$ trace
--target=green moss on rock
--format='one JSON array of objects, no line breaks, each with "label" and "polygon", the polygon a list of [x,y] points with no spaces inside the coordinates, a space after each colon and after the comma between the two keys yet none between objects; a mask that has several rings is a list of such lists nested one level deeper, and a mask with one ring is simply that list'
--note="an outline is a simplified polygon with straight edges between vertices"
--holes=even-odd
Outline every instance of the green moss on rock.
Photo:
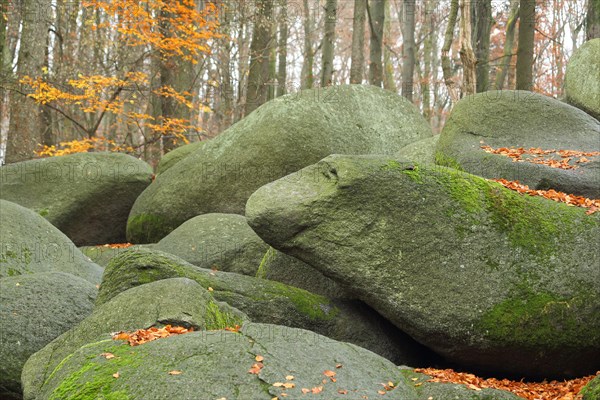
[{"label": "green moss on rock", "polygon": [[[115,357],[107,360],[102,354],[89,359],[87,363],[83,364],[80,369],[65,377],[60,384],[53,391],[50,396],[50,400],[95,400],[100,398],[108,400],[129,400],[130,397],[125,390],[113,390],[113,386],[117,381],[113,375],[118,372],[120,367],[127,366],[140,366],[140,360],[136,359],[136,350],[128,345],[123,344],[116,344],[107,348],[106,353],[112,353]],[[58,373],[66,363],[70,357],[69,357],[59,364],[53,373]],[[103,342],[99,342],[88,345],[90,346]]]},{"label": "green moss on rock", "polygon": [[170,233],[175,227],[170,225],[167,220],[157,215],[142,213],[129,218],[127,224],[127,239],[136,243],[151,243],[155,241],[153,236],[147,232],[156,232],[162,237],[163,237]]}]

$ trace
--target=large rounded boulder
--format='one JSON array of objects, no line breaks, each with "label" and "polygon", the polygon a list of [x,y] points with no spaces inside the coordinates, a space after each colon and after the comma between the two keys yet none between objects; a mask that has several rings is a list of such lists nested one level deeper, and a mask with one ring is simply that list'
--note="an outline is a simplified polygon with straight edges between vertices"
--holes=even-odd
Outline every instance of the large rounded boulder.
[{"label": "large rounded boulder", "polygon": [[251,227],[272,246],[304,261],[352,290],[357,296],[414,338],[445,357],[472,369],[534,377],[579,376],[600,370],[600,289],[598,285],[598,266],[600,262],[600,215],[542,198],[522,195],[479,177],[449,168],[402,162],[382,156],[331,156],[318,163],[265,186],[253,194],[247,203],[246,216]]},{"label": "large rounded boulder", "polygon": [[153,249],[172,254],[200,268],[237,273],[281,282],[332,298],[348,297],[343,288],[333,281],[303,262],[271,248],[250,228],[244,216],[236,214],[222,214],[212,213],[198,216],[185,222],[156,244],[151,245]]},{"label": "large rounded boulder", "polygon": [[197,330],[216,330],[243,324],[248,319],[243,314],[224,303],[216,302],[207,290],[194,281],[184,278],[173,278],[159,281],[139,286],[121,293],[106,303],[94,309],[93,313],[71,329],[59,336],[31,357],[24,366],[22,377],[24,398],[29,399],[37,397],[44,383],[62,361],[81,347],[97,341],[100,336],[109,336],[114,332],[133,332],[139,329],[160,328],[168,324],[174,326]]},{"label": "large rounded boulder", "polygon": [[417,108],[397,94],[371,86],[348,85],[308,90],[278,98],[263,105],[252,113],[157,177],[135,202],[128,221],[127,234],[128,240],[134,243],[156,242],[187,220],[197,215],[209,213],[228,213],[243,214],[246,200],[257,189],[263,185],[313,163],[330,154],[336,153],[353,154],[392,154],[410,143],[431,136],[431,130]]},{"label": "large rounded boulder", "polygon": [[600,119],[600,38],[586,41],[579,49],[577,49],[571,57],[567,65],[565,80],[565,90],[567,102],[585,111],[597,119]]},{"label": "large rounded boulder", "polygon": [[487,178],[519,181],[532,189],[545,190],[551,189],[592,198],[600,198],[600,122],[577,108],[549,97],[526,91],[507,91],[484,92],[464,98],[456,104],[441,134],[436,150],[436,162],[441,165],[452,167]]},{"label": "large rounded boulder", "polygon": [[0,232],[0,278],[34,273],[60,271],[69,273],[87,280],[94,284],[99,284],[103,273],[102,268],[92,262],[59,230],[38,214],[31,210],[11,202],[0,200],[0,221],[2,221],[2,228]]},{"label": "large rounded boulder", "polygon": [[171,151],[166,154],[161,158],[156,171],[157,175],[163,173],[172,167],[192,153],[205,145],[206,141],[198,141],[181,146]]},{"label": "large rounded boulder", "polygon": [[386,399],[411,400],[444,399],[473,399],[518,400],[517,396],[510,393],[491,389],[473,391],[465,386],[427,382],[427,376],[400,369],[387,360],[355,345],[335,341],[306,330],[264,324],[248,323],[238,332],[225,331],[195,332],[164,338],[133,347],[122,341],[114,341],[107,335],[98,337],[96,341],[78,349],[63,360],[43,384],[35,397],[26,400],[42,400],[51,399],[72,400],[85,398],[146,399],[180,398],[185,399],[236,399],[269,400],[276,398],[357,399],[375,399],[385,395]]},{"label": "large rounded boulder", "polygon": [[0,398],[20,397],[22,368],[29,357],[64,332],[68,330],[85,318],[92,312],[97,291],[96,287],[87,281],[69,274],[60,272],[48,272],[0,279],[0,360]]},{"label": "large rounded boulder", "polygon": [[104,275],[97,301],[97,305],[105,304],[118,294],[137,286],[165,279],[180,277],[192,279],[211,292],[215,300],[225,302],[246,314],[254,322],[269,323],[312,330],[337,340],[347,341],[368,349],[398,363],[421,366],[430,361],[432,354],[365,305],[355,301],[342,301],[314,294],[308,291],[277,282],[226,272],[209,270],[196,267],[175,256],[155,250],[138,249],[126,252],[114,258],[109,264]]},{"label": "large rounded boulder", "polygon": [[77,245],[92,245],[110,243],[124,243],[127,218],[136,198],[152,182],[152,169],[147,163],[125,154],[117,153],[81,153],[70,155],[39,159],[6,165],[0,168],[0,198],[17,203],[33,210],[43,216],[64,233]]}]

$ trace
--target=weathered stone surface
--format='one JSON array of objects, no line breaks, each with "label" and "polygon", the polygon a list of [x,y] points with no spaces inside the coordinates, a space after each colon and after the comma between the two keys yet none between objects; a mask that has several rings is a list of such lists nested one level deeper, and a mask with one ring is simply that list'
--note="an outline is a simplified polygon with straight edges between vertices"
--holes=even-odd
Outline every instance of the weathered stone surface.
[{"label": "weathered stone surface", "polygon": [[21,372],[27,359],[59,335],[74,326],[91,313],[97,292],[95,286],[85,280],[69,274],[60,272],[49,272],[4,278],[0,279],[0,361],[0,398],[20,397],[21,389]]},{"label": "weathered stone surface", "polygon": [[600,119],[600,37],[586,42],[573,53],[567,65],[565,80],[565,91],[567,102],[585,111],[597,119]]},{"label": "weathered stone surface", "polygon": [[212,294],[216,300],[225,302],[247,314],[252,321],[309,329],[337,340],[348,341],[375,352],[395,362],[415,366],[423,365],[431,358],[431,353],[415,342],[363,304],[350,301],[333,300],[307,291],[277,282],[227,272],[206,270],[190,264],[175,256],[155,250],[137,249],[122,254],[112,260],[106,269],[100,289],[97,304],[103,304],[118,294],[133,287],[158,280],[184,276],[195,281],[205,288],[210,288]]},{"label": "weathered stone surface", "polygon": [[92,262],[80,252],[74,244],[64,234],[42,217],[33,211],[11,202],[0,200],[0,218],[2,225],[0,232],[0,278],[41,272],[60,271],[70,273],[85,279],[95,284],[101,283],[102,268]]},{"label": "weathered stone surface", "polygon": [[201,215],[188,220],[151,248],[172,254],[192,264],[205,269],[213,269],[274,280],[332,298],[354,298],[347,293],[336,283],[303,262],[272,249],[250,228],[243,216],[236,214],[214,214]]},{"label": "weathered stone surface", "polygon": [[[225,331],[189,333],[158,340],[134,347],[102,337],[96,342],[81,348],[64,360],[44,384],[36,400],[56,398],[86,400],[110,396],[115,399],[159,399],[167,393],[176,398],[189,399],[271,399],[285,393],[287,398],[298,399],[307,396],[319,399],[379,398],[383,382],[393,381],[395,388],[385,393],[386,398],[401,400],[426,400],[425,389],[415,389],[414,383],[405,377],[406,373],[387,360],[357,346],[332,340],[309,331],[266,324],[247,323],[239,333]],[[463,386],[457,390],[456,385],[429,384],[425,387],[436,386],[443,399],[454,399],[453,395],[461,395],[460,400],[483,399],[514,400],[519,398],[511,394],[495,390],[471,391]],[[263,366],[257,374],[249,373],[258,356],[264,357]],[[319,393],[303,394],[302,389],[321,388]],[[334,380],[325,375],[324,371],[334,371]],[[103,353],[115,354],[115,358],[105,359]],[[173,376],[170,371],[182,371]],[[291,384],[289,388],[283,387],[283,383]],[[119,379],[112,377],[118,371]]]},{"label": "weathered stone surface", "polygon": [[440,135],[436,135],[431,137],[412,143],[404,147],[397,152],[396,157],[399,158],[419,163],[426,163],[431,164],[435,163],[435,150],[440,137]]},{"label": "weathered stone surface", "polygon": [[114,332],[125,331],[129,332],[152,327],[161,327],[169,324],[173,326],[182,326],[196,330],[215,330],[242,324],[248,317],[224,303],[215,301],[207,290],[194,281],[184,278],[173,278],[159,281],[139,286],[121,293],[106,303],[96,308],[91,315],[76,326],[55,339],[29,359],[23,370],[22,378],[25,399],[37,398],[44,383],[51,375],[61,361],[82,347],[94,342],[102,335],[107,336]]},{"label": "weathered stone surface", "polygon": [[[540,148],[544,150],[571,150],[585,152],[600,152],[600,122],[579,109],[546,96],[530,92],[505,90],[485,92],[466,97],[456,104],[441,134],[436,151],[436,162],[441,165],[464,170],[470,173],[492,179],[502,178],[523,183],[534,189],[546,190],[551,189],[593,198],[600,198],[600,157],[586,157],[590,162],[577,163],[580,157],[572,157],[571,163],[576,169],[560,169],[530,162],[515,162],[510,158],[503,155],[486,153],[480,146],[486,145],[496,148]],[[562,160],[560,156],[554,154],[543,158]]]},{"label": "weathered stone surface", "polygon": [[206,141],[200,141],[187,144],[179,147],[169,152],[162,157],[157,167],[157,174],[163,173],[175,165],[180,161],[195,151],[203,147]]},{"label": "weathered stone surface", "polygon": [[431,136],[431,129],[416,107],[397,94],[372,86],[346,85],[308,90],[278,98],[265,104],[162,174],[146,189],[134,204],[128,220],[127,237],[133,243],[157,242],[188,219],[205,213],[226,213],[243,214],[246,201],[253,192],[263,185],[313,163],[332,153],[357,154],[393,154],[407,144]]},{"label": "weathered stone surface", "polygon": [[43,216],[78,245],[91,245],[124,242],[127,218],[135,199],[151,183],[152,169],[148,164],[133,157],[120,153],[81,153],[71,155],[39,159],[6,165],[0,168],[0,197],[31,209]]},{"label": "weathered stone surface", "polygon": [[405,163],[381,156],[330,156],[317,164],[260,188],[248,201],[246,216],[251,227],[272,246],[304,261],[348,287],[368,304],[416,339],[449,359],[473,368],[533,376],[579,376],[600,369],[600,285],[600,214],[587,215],[584,210],[537,197],[524,196],[478,177],[448,168]]}]

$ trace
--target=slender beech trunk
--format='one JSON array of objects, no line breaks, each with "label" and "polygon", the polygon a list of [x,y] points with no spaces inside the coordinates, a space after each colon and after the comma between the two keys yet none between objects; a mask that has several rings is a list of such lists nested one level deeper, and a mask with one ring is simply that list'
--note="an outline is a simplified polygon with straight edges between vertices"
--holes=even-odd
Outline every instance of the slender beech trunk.
[{"label": "slender beech trunk", "polygon": [[413,94],[414,82],[413,80],[415,64],[415,49],[416,51],[414,32],[415,34],[415,15],[416,9],[415,4],[415,0],[404,0],[404,21],[403,42],[404,40],[403,51],[402,80],[402,96],[412,102],[413,100]]},{"label": "slender beech trunk", "polygon": [[270,73],[269,66],[269,60],[271,53],[272,37],[273,9],[273,0],[257,0],[253,34],[250,51],[250,65],[248,79],[247,93],[245,115],[249,114],[267,101],[269,90],[268,82]]},{"label": "slender beech trunk", "polygon": [[337,16],[337,0],[327,0],[325,8],[325,26],[323,44],[322,57],[321,86],[324,87],[331,85],[333,78],[333,63],[335,47],[335,31]]},{"label": "slender beech trunk", "polygon": [[441,60],[444,80],[448,90],[451,100],[454,102],[458,101],[459,97],[459,92],[458,87],[454,79],[452,65],[449,54],[451,49],[454,36],[454,32],[457,20],[459,0],[451,0],[451,4],[450,13],[447,26],[444,37],[444,42],[441,53]]},{"label": "slender beech trunk", "polygon": [[313,21],[309,5],[308,0],[303,0],[304,18],[304,22],[303,26],[304,30],[304,60],[301,75],[301,87],[304,89],[314,87],[314,61],[313,38]]},{"label": "slender beech trunk", "polygon": [[431,88],[430,84],[432,75],[432,59],[434,36],[434,25],[433,12],[434,0],[425,0],[424,30],[425,36],[423,43],[423,56],[424,60],[423,77],[421,85],[423,102],[423,113],[425,118],[430,122],[432,113],[431,98]]},{"label": "slender beech trunk", "polygon": [[362,83],[364,72],[364,47],[365,25],[365,20],[367,1],[369,0],[355,0],[354,5],[353,33],[352,40],[350,80],[350,84],[358,84]]},{"label": "slender beech trunk", "polygon": [[477,61],[476,70],[477,88],[477,92],[483,92],[489,90],[489,73],[490,36],[492,25],[492,7],[491,0],[477,0],[474,4],[473,10],[474,12],[474,38],[475,54]]},{"label": "slender beech trunk", "polygon": [[511,0],[510,11],[506,27],[506,36],[504,45],[503,56],[500,63],[500,66],[497,72],[495,80],[495,88],[498,90],[502,90],[505,82],[509,66],[511,62],[513,55],[514,40],[516,24],[519,17],[519,0]]},{"label": "slender beech trunk", "polygon": [[585,25],[586,27],[586,40],[590,40],[600,38],[600,0],[588,0],[588,6]]},{"label": "slender beech trunk", "polygon": [[460,33],[461,45],[460,56],[463,66],[463,95],[470,95],[476,93],[476,65],[477,61],[472,46],[472,31],[471,12],[469,0],[460,0]]},{"label": "slender beech trunk", "polygon": [[533,83],[533,70],[534,48],[535,18],[535,0],[520,0],[520,22],[518,42],[517,60],[516,69],[516,90],[531,90]]},{"label": "slender beech trunk", "polygon": [[383,85],[385,89],[393,92],[397,92],[394,74],[394,66],[392,60],[392,53],[389,46],[393,42],[392,29],[390,10],[391,5],[389,0],[385,0],[385,7],[384,28],[383,37]]},{"label": "slender beech trunk", "polygon": [[371,85],[377,86],[381,87],[383,79],[382,48],[383,33],[385,14],[385,0],[371,0],[367,7],[368,18],[370,30],[370,48],[369,77],[369,81]]},{"label": "slender beech trunk", "polygon": [[[21,77],[25,76],[36,77],[40,75],[45,64],[46,47],[49,19],[40,17],[46,13],[50,13],[50,0],[22,0],[21,7],[22,26],[17,68],[17,75]],[[9,134],[6,154],[7,162],[12,162],[31,159],[44,131],[41,106],[31,99],[24,96],[11,96],[11,116],[9,132],[17,132],[18,134]]]},{"label": "slender beech trunk", "polygon": [[281,0],[281,13],[279,23],[279,32],[278,55],[278,66],[277,79],[278,83],[277,88],[277,96],[281,96],[286,94],[287,74],[287,52],[288,30],[287,0]]}]

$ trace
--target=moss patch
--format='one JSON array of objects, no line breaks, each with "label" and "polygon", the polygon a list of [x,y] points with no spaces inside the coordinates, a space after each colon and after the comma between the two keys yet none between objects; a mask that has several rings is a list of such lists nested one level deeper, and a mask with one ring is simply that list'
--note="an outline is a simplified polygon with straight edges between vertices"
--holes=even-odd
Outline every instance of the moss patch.
[{"label": "moss patch", "polygon": [[269,247],[269,248],[264,255],[258,268],[255,277],[261,279],[266,279],[266,277],[268,266],[275,255],[275,249],[271,247]]},{"label": "moss patch", "polygon": [[510,298],[498,304],[484,315],[480,321],[479,328],[486,333],[489,339],[509,344],[514,343],[547,349],[558,348],[568,345],[572,345],[579,339],[585,339],[588,335],[581,330],[585,323],[577,318],[577,308],[584,306],[582,297],[565,298],[547,292],[537,293],[523,286],[512,294]]},{"label": "moss patch", "polygon": [[[135,358],[136,354],[135,350],[125,344],[113,344],[115,345],[105,347],[104,351],[112,353],[116,357],[109,360],[100,355],[91,358],[78,370],[65,377],[51,394],[50,400],[93,400],[97,399],[116,400],[129,400],[130,397],[125,390],[113,390],[113,385],[118,382],[113,376],[114,373],[118,372],[120,367],[129,366],[137,366],[141,364],[140,360]],[[56,368],[51,375],[49,379],[62,368],[67,360],[73,356],[71,355],[63,360]]]},{"label": "moss patch", "polygon": [[128,219],[126,236],[128,240],[136,237],[136,242],[143,243],[152,243],[157,242],[176,228],[174,227],[163,218],[159,216],[148,214],[140,214]]},{"label": "moss patch", "polygon": [[581,395],[583,395],[583,400],[595,400],[600,399],[600,377],[596,377],[596,378],[589,382],[580,392]]},{"label": "moss patch", "polygon": [[439,151],[435,153],[435,164],[442,166],[449,167],[460,171],[464,171],[464,170],[457,160],[452,157],[448,156],[443,153]]},{"label": "moss patch", "polygon": [[242,319],[230,313],[225,312],[221,310],[217,304],[212,301],[207,304],[205,320],[206,324],[205,329],[208,330],[220,330],[224,329],[228,327],[234,327],[237,325],[241,326],[243,322]]}]

